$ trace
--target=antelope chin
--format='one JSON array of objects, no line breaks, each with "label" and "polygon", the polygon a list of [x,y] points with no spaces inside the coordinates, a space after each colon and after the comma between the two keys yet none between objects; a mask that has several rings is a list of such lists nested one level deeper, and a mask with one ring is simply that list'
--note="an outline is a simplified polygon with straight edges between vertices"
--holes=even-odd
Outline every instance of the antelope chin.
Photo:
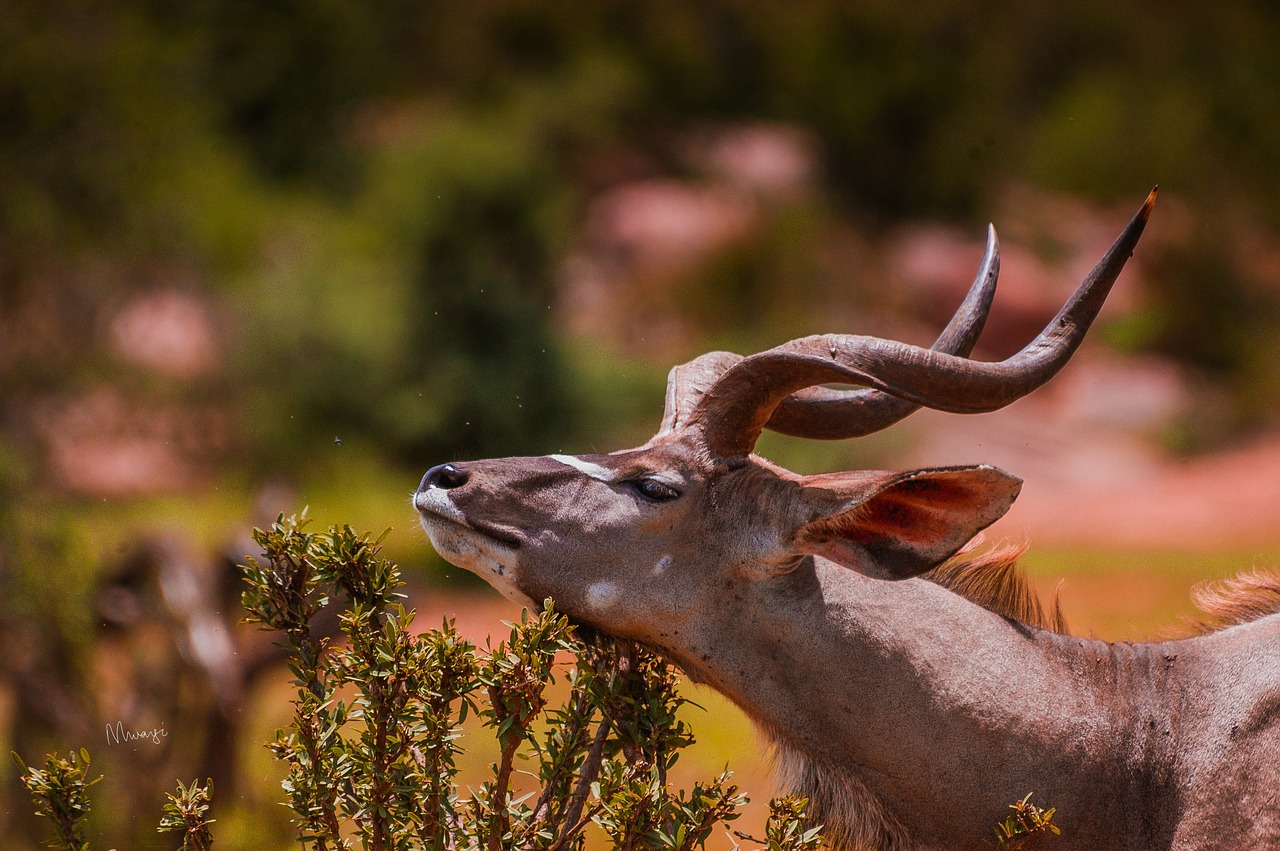
[{"label": "antelope chin", "polygon": [[419,513],[421,524],[438,554],[447,561],[480,577],[506,597],[534,612],[541,611],[542,606],[518,589],[516,582],[517,568],[515,554],[518,546],[471,526],[443,492],[429,490],[415,494],[414,505]]}]

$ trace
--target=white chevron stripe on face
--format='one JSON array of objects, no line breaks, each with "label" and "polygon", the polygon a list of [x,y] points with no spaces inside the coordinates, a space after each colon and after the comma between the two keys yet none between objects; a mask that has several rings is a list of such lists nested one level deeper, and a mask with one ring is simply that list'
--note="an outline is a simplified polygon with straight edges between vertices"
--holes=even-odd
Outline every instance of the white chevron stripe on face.
[{"label": "white chevron stripe on face", "polygon": [[610,484],[617,478],[614,472],[594,463],[585,460],[576,456],[555,454],[547,457],[578,470],[593,479]]}]

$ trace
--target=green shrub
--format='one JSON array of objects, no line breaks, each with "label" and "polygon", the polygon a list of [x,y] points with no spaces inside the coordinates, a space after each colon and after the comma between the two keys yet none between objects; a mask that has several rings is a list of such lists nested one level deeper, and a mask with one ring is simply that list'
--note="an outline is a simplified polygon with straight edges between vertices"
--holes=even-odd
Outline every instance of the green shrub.
[{"label": "green shrub", "polygon": [[[554,851],[584,848],[588,829],[599,831],[613,847],[631,849],[692,849],[702,847],[715,828],[735,818],[745,800],[725,773],[682,792],[668,788],[668,772],[694,737],[677,712],[682,704],[676,673],[663,659],[631,644],[581,634],[549,604],[536,616],[525,613],[504,642],[481,650],[459,636],[451,622],[424,634],[412,630],[413,613],[403,607],[398,568],[379,556],[380,543],[343,526],[320,533],[307,532],[305,517],[280,518],[269,530],[254,530],[263,554],[245,566],[247,620],[279,633],[297,689],[292,720],[269,747],[289,769],[283,785],[300,843],[313,851],[344,849],[524,849]],[[60,848],[87,849],[82,826],[89,809],[88,753],[65,760],[51,755],[44,770],[19,765],[39,811],[55,823]],[[204,851],[212,846],[211,788],[192,783],[169,796],[159,830],[181,832],[184,851]],[[488,778],[465,797],[456,780],[462,721],[474,713],[496,737],[500,752]],[[773,851],[800,851],[821,845],[820,833],[804,824],[804,801],[775,799],[763,846]],[[341,640],[332,640],[316,630],[315,616],[341,598]],[[558,675],[568,680],[568,697],[551,706],[548,688]]]},{"label": "green shrub", "polygon": [[1010,805],[1011,814],[1002,822],[998,823],[994,829],[996,840],[994,846],[999,851],[1017,851],[1026,847],[1035,837],[1061,834],[1060,828],[1052,823],[1056,808],[1043,809],[1030,803],[1031,793],[1028,793],[1023,799]]},{"label": "green shrub", "polygon": [[87,774],[91,760],[88,752],[82,749],[79,754],[73,753],[66,759],[53,755],[47,756],[45,769],[29,768],[18,755],[13,755],[22,773],[22,782],[33,797],[37,814],[50,819],[60,846],[72,851],[87,851],[89,844],[84,837],[83,822],[90,809],[87,791],[89,787],[100,781],[101,777],[89,780]]}]

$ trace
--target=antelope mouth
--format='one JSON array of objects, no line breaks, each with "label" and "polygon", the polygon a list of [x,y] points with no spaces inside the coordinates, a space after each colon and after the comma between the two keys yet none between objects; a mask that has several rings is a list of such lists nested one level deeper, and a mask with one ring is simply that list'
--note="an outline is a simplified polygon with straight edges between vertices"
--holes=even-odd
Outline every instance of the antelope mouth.
[{"label": "antelope mouth", "polygon": [[519,541],[511,534],[488,525],[468,520],[446,495],[434,488],[416,493],[412,502],[419,514],[420,522],[435,549],[445,560],[482,578],[504,596],[532,611],[540,611],[541,607],[519,588],[517,581],[516,552],[520,547]]},{"label": "antelope mouth", "polygon": [[435,489],[430,489],[416,493],[412,503],[419,514],[421,523],[430,535],[433,527],[453,534],[468,533],[481,536],[507,549],[516,550],[520,548],[520,541],[511,534],[488,524],[472,521],[464,516],[442,491]]}]

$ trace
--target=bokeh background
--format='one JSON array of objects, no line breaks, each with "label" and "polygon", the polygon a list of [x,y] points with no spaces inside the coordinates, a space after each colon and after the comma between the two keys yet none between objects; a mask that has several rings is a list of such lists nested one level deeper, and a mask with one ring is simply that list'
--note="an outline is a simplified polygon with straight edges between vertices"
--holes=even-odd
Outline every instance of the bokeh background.
[{"label": "bokeh background", "polygon": [[[276,768],[261,745],[286,715],[287,678],[265,637],[236,627],[238,578],[251,527],[309,504],[313,518],[391,532],[386,549],[409,573],[426,626],[451,613],[480,638],[513,610],[438,561],[415,526],[408,497],[428,465],[461,457],[612,450],[644,441],[659,422],[666,369],[713,347],[750,352],[805,333],[850,330],[927,343],[956,306],[976,269],[988,220],[1004,239],[1003,283],[979,357],[1015,352],[1053,313],[1156,182],[1162,186],[1154,221],[1085,349],[1053,385],[1001,413],[965,419],[925,413],[884,434],[840,445],[765,439],[761,452],[797,470],[993,462],[1027,478],[1021,503],[991,534],[1033,543],[1025,563],[1045,590],[1058,583],[1075,630],[1123,640],[1158,634],[1187,613],[1191,585],[1280,555],[1280,108],[1280,7],[1268,2],[934,3],[732,0],[691,3],[350,0],[2,0],[0,29],[0,739],[33,763],[47,750],[89,747],[104,772],[96,820],[104,848],[169,848],[154,832],[162,792],[178,778],[215,777],[220,848],[289,848]],[[701,749],[681,765],[702,776],[730,764],[761,802],[771,792],[748,725],[713,695],[696,691]],[[0,777],[0,830],[5,848],[33,848],[41,834],[11,770]],[[156,741],[112,744],[103,731],[114,725],[164,731]]]}]

